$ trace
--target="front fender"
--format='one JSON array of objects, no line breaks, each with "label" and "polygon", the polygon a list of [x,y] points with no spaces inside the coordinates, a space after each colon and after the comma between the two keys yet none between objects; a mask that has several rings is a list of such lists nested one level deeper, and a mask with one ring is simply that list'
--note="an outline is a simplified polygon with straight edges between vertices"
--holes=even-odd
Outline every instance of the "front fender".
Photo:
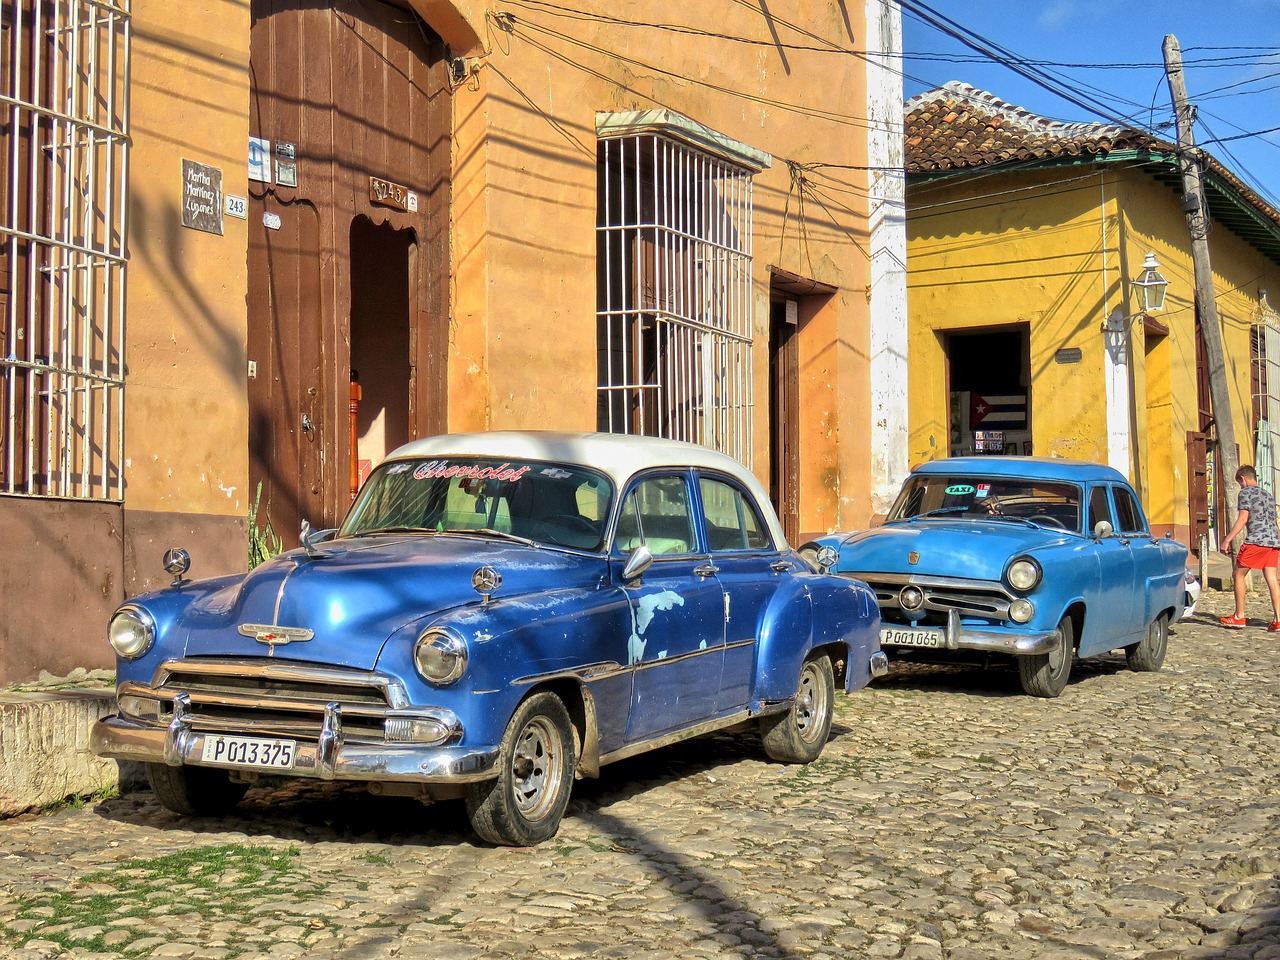
[{"label": "front fender", "polygon": [[797,577],[796,592],[803,591],[803,603],[796,596],[776,597],[769,607],[761,634],[752,708],[753,712],[764,710],[771,704],[787,701],[795,694],[802,665],[812,650],[832,646],[834,657],[846,660],[845,688],[848,693],[870,682],[870,657],[879,650],[879,613],[872,592],[861,582],[829,575],[815,574]]}]

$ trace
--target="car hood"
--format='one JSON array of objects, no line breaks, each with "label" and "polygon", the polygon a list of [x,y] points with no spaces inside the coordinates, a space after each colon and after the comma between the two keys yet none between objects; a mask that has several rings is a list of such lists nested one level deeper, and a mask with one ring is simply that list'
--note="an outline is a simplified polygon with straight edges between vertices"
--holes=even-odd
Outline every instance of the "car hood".
[{"label": "car hood", "polygon": [[899,522],[854,534],[840,541],[838,571],[845,573],[901,573],[999,581],[1009,560],[1018,555],[1035,552],[1047,546],[1081,542],[1081,537],[1058,530],[1037,528],[1020,522],[995,520],[923,520],[914,522]]},{"label": "car hood", "polygon": [[[359,538],[322,544],[313,558],[298,549],[260,565],[239,581],[192,603],[175,627],[184,632],[186,656],[270,656],[372,670],[388,637],[407,624],[459,606],[483,602],[471,584],[472,575],[479,566],[492,565],[503,578],[495,595],[501,599],[540,590],[598,583],[606,568],[602,558],[474,538],[415,535]],[[288,631],[261,628],[297,628],[296,640]],[[268,634],[278,643],[266,643]]]}]

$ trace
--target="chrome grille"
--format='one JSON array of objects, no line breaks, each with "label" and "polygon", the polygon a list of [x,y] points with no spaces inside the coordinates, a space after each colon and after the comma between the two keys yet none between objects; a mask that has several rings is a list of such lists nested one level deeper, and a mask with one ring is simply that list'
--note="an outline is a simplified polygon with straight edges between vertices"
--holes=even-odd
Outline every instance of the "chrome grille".
[{"label": "chrome grille", "polygon": [[350,741],[385,742],[386,711],[406,706],[409,699],[399,681],[379,673],[330,667],[215,659],[193,659],[165,662],[157,672],[152,688],[168,701],[181,692],[190,697],[190,726],[195,732],[236,732],[316,740],[320,734],[326,704],[340,704],[344,735]]},{"label": "chrome grille", "polygon": [[[954,609],[962,616],[986,619],[996,623],[1007,622],[1009,605],[1015,597],[999,581],[992,581],[877,573],[849,573],[844,575],[868,583],[875,595],[883,618],[890,622],[910,622],[944,626],[950,611]],[[916,619],[908,617],[899,604],[900,591],[907,585],[915,586],[923,592],[923,604]]]}]

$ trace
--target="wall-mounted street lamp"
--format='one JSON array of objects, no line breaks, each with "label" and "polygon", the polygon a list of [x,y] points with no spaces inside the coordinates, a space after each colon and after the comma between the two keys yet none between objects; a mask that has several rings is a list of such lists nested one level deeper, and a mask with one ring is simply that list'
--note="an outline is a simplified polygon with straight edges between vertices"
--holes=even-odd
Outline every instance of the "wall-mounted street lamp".
[{"label": "wall-mounted street lamp", "polygon": [[1142,272],[1139,279],[1131,281],[1131,286],[1137,288],[1139,304],[1143,313],[1157,312],[1163,308],[1169,282],[1159,272],[1159,264],[1153,252],[1148,252],[1142,265]]}]

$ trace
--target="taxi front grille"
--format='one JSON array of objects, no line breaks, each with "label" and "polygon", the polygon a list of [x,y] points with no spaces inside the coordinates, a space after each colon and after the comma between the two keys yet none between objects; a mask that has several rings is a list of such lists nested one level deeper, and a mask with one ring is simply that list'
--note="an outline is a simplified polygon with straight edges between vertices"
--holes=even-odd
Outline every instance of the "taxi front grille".
[{"label": "taxi front grille", "polygon": [[[950,611],[955,610],[962,617],[983,619],[998,623],[1007,622],[1009,606],[1014,598],[1000,582],[871,573],[847,574],[868,584],[875,595],[884,620],[895,623],[913,622],[928,625],[945,625]],[[902,589],[909,585],[918,588],[923,596],[923,603],[911,617],[901,604]]]},{"label": "taxi front grille", "polygon": [[343,733],[349,741],[386,742],[386,712],[407,705],[407,697],[399,681],[375,672],[293,664],[268,663],[212,659],[169,661],[159,669],[152,687],[165,704],[178,694],[186,694],[191,704],[188,713],[191,729],[198,732],[228,732],[316,740],[320,735],[327,704],[336,703],[341,709]]}]

